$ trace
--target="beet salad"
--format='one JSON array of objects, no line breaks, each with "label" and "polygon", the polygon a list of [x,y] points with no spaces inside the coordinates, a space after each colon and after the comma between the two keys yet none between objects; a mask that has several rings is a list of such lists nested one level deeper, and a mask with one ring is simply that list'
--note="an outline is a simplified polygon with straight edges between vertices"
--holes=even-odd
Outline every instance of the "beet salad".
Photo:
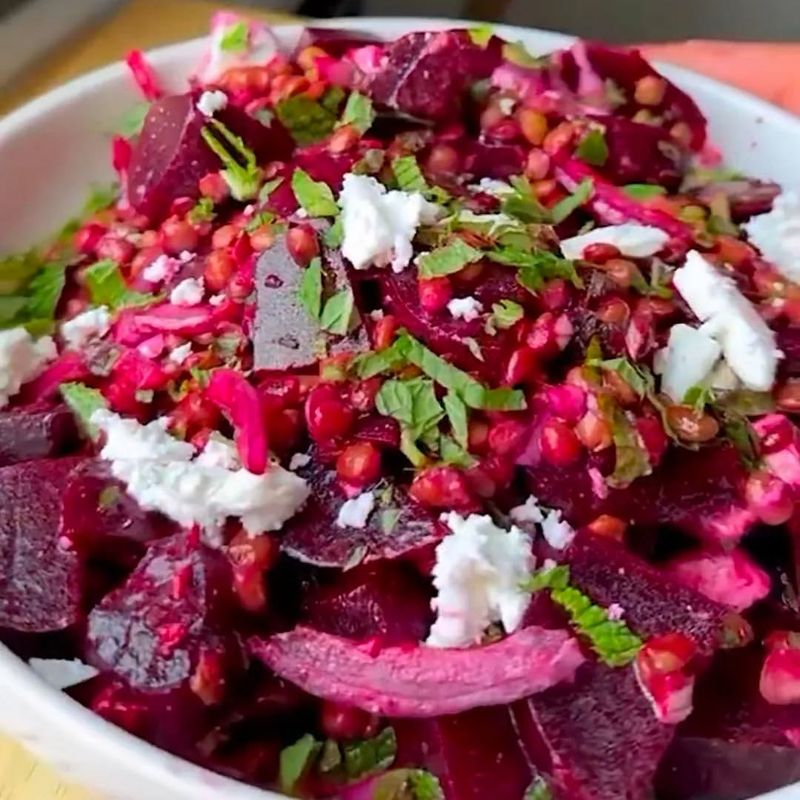
[{"label": "beet salad", "polygon": [[169,94],[141,52],[127,61],[142,98],[110,141],[116,184],[94,189],[82,213],[45,244],[0,260],[0,638],[46,680],[124,730],[195,763],[283,795],[318,800],[734,800],[800,781],[800,259],[800,195],[723,165],[696,103],[634,51],[584,41],[545,56],[497,37],[489,27],[411,33],[388,43],[354,31],[309,28],[288,48],[265,25],[218,12],[204,56],[183,94]]}]

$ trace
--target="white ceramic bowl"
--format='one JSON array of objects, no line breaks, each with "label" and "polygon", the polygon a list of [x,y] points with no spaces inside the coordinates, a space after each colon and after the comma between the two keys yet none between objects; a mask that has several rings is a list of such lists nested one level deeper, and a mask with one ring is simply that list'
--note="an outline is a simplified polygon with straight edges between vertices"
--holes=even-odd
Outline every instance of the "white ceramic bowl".
[{"label": "white ceramic bowl", "polygon": [[[110,179],[108,133],[126,110],[139,100],[123,64],[118,63],[78,79],[38,99],[0,121],[0,253],[30,245],[54,230],[79,207],[91,182]],[[68,778],[105,794],[111,800],[264,800],[283,796],[250,788],[189,764],[124,733],[44,684],[25,664],[0,644],[0,685],[4,690],[0,710],[0,727],[51,763]],[[773,179],[786,185],[800,186],[800,158],[796,149],[800,136],[800,119],[742,92],[679,68],[663,67],[665,72],[696,99],[711,121],[711,137],[730,164],[754,176]],[[204,41],[196,40],[156,50],[149,57],[169,89],[184,90],[186,78],[198,60]],[[466,25],[447,20],[363,18],[321,24],[370,31],[389,39],[416,30]],[[534,52],[545,52],[569,43],[569,36],[507,26],[496,26],[499,36],[523,42]],[[298,37],[301,26],[281,26],[275,29],[282,42],[290,46]],[[769,794],[770,800],[789,800],[800,797],[799,784]]]}]

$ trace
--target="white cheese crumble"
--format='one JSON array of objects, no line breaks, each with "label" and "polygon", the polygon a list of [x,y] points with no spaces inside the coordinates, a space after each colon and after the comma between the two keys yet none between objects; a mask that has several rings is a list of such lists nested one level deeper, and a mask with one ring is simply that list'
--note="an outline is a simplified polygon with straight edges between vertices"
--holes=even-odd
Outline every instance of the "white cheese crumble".
[{"label": "white cheese crumble", "polygon": [[501,97],[498,101],[497,105],[502,114],[509,117],[512,114],[517,102],[513,97]]},{"label": "white cheese crumble", "polygon": [[389,265],[398,273],[407,267],[413,255],[412,241],[420,223],[430,224],[436,221],[440,212],[439,206],[429,202],[419,193],[411,193],[400,191],[389,191],[373,177],[348,173],[344,178],[343,186],[339,199],[343,231],[342,254],[350,261],[354,268],[362,270],[373,266],[384,267]]},{"label": "white cheese crumble", "polygon": [[660,351],[654,362],[657,372],[661,372],[661,390],[677,403],[682,403],[688,390],[694,386],[703,385],[720,358],[722,351],[720,344],[703,331],[684,324],[677,324],[671,327],[667,346]]},{"label": "white cheese crumble", "polygon": [[288,466],[290,470],[294,471],[308,465],[311,461],[311,456],[305,453],[296,453],[291,456]]},{"label": "white cheese crumble", "polygon": [[509,513],[510,518],[515,522],[520,523],[530,522],[538,524],[542,522],[544,518],[544,514],[535,496],[530,495],[522,505],[512,508]]},{"label": "white cheese crumble", "polygon": [[194,445],[174,439],[166,430],[167,421],[162,418],[144,425],[105,410],[98,410],[92,417],[92,422],[106,434],[106,443],[100,455],[111,463],[112,474],[125,483],[129,492],[144,510],[159,511],[185,527],[200,525],[212,541],[228,517],[240,518],[246,531],[253,536],[278,529],[303,506],[311,490],[303,479],[273,463],[264,474],[257,475],[245,469],[220,466],[217,444],[212,445],[218,453],[205,453],[196,458]]},{"label": "white cheese crumble", "polygon": [[478,319],[483,312],[483,306],[476,298],[469,296],[460,298],[454,298],[448,302],[447,307],[451,315],[455,318],[460,318],[468,322]]},{"label": "white cheese crumble", "polygon": [[464,648],[479,643],[486,628],[493,623],[502,623],[507,633],[513,632],[521,623],[532,597],[520,587],[530,574],[535,564],[529,536],[514,525],[508,532],[496,526],[490,517],[472,514],[466,518],[452,512],[442,517],[452,531],[436,548],[436,562],[432,573],[437,596],[433,603],[437,616],[426,642],[428,646],[443,648]]},{"label": "white cheese crumble", "polygon": [[170,296],[170,302],[175,305],[180,306],[192,306],[197,305],[202,302],[205,293],[203,278],[186,278],[176,285],[172,290]]},{"label": "white cheese crumble", "polygon": [[[253,65],[265,65],[278,51],[277,42],[267,26],[254,20],[248,20],[233,13],[223,11],[213,14],[211,25],[211,33],[209,46],[202,59],[198,72],[202,83],[214,83],[228,70],[234,67]],[[237,26],[244,26],[244,35],[241,48],[237,43],[225,45],[230,42]]]},{"label": "white cheese crumble", "polygon": [[41,374],[47,363],[55,359],[57,352],[53,339],[48,336],[35,340],[23,326],[0,331],[0,408],[5,407],[13,396],[17,394],[23,385]]},{"label": "white cheese crumble", "polygon": [[512,186],[506,182],[500,180],[489,178],[482,178],[478,183],[473,185],[478,191],[498,197],[502,198],[504,195],[513,194],[514,190]]},{"label": "white cheese crumble", "polygon": [[61,690],[71,688],[90,680],[100,674],[98,670],[84,663],[78,659],[73,660],[55,659],[31,658],[28,662],[29,667],[43,680],[52,687]]},{"label": "white cheese crumble", "polygon": [[228,98],[224,91],[218,90],[207,90],[202,93],[197,103],[197,108],[205,117],[213,117],[216,112],[223,110],[228,106]]},{"label": "white cheese crumble", "polygon": [[178,365],[182,365],[191,354],[192,352],[192,342],[187,342],[174,348],[169,355],[169,360]]},{"label": "white cheese crumble", "polygon": [[142,272],[142,276],[145,281],[155,284],[160,283],[172,277],[180,266],[180,262],[163,254],[153,260]]},{"label": "white cheese crumble", "polygon": [[561,511],[557,510],[551,510],[545,516],[541,524],[542,532],[547,543],[552,547],[559,550],[564,549],[570,545],[575,538],[576,532],[568,522],[562,519]]},{"label": "white cheese crumble", "polygon": [[336,525],[341,528],[349,527],[361,529],[365,527],[372,512],[375,506],[375,497],[373,492],[369,491],[361,494],[344,502],[339,511],[336,522]]},{"label": "white cheese crumble", "polygon": [[659,228],[635,223],[626,223],[622,224],[596,228],[586,233],[565,239],[560,242],[561,251],[565,258],[573,260],[582,258],[586,247],[593,244],[609,244],[617,247],[623,256],[635,258],[643,258],[653,256],[662,250],[669,240],[669,235]]},{"label": "white cheese crumble", "polygon": [[67,349],[80,349],[92,340],[101,338],[107,334],[110,328],[111,314],[107,306],[100,306],[85,311],[66,321],[61,326],[61,334]]},{"label": "white cheese crumble", "polygon": [[700,329],[719,343],[725,360],[735,374],[748,388],[758,391],[768,391],[773,385],[780,351],[776,347],[775,336],[753,305],[738,289],[734,282],[710,263],[698,251],[689,251],[684,266],[675,271],[673,283],[696,316],[704,323]]},{"label": "white cheese crumble", "polygon": [[209,299],[209,304],[216,307],[221,306],[225,302],[227,298],[224,293],[218,293],[220,294],[212,295]]},{"label": "white cheese crumble", "polygon": [[793,282],[800,282],[800,194],[796,191],[788,191],[780,194],[774,201],[771,211],[754,217],[742,226],[748,235],[750,242],[756,246],[767,260],[771,262],[782,275]]},{"label": "white cheese crumble", "polygon": [[195,459],[194,463],[204,466],[213,467],[218,467],[229,470],[237,470],[242,466],[235,443],[217,432],[213,432],[209,437],[202,451]]}]

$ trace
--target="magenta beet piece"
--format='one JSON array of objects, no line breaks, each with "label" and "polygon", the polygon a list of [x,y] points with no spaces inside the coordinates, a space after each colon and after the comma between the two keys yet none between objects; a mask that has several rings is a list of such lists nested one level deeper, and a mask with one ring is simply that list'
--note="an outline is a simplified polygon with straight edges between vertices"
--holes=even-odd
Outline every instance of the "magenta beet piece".
[{"label": "magenta beet piece", "polygon": [[0,413],[0,467],[26,461],[56,457],[76,449],[80,439],[71,410],[64,406],[52,407],[43,404],[18,408]]},{"label": "magenta beet piece", "polygon": [[78,457],[31,462],[0,468],[0,627],[28,633],[36,633],[62,630],[76,624],[81,619],[81,570],[77,556],[63,546],[59,539],[59,529],[62,512],[64,490],[72,471],[81,461]]},{"label": "magenta beet piece", "polygon": [[462,95],[471,81],[487,77],[500,62],[500,46],[496,41],[485,50],[473,45],[465,31],[412,32],[387,45],[383,59],[377,72],[367,78],[366,91],[376,103],[406,114],[424,119],[439,120],[453,119],[459,115]]},{"label": "magenta beet piece", "polygon": [[431,719],[413,719],[393,720],[392,725],[397,736],[398,754],[394,766],[424,768],[438,776],[446,800],[485,800],[489,798],[516,800],[523,798],[534,777],[534,771],[523,751],[508,706],[476,708],[459,714]]},{"label": "magenta beet piece", "polygon": [[303,600],[303,618],[304,624],[326,633],[358,640],[377,638],[388,646],[406,642],[416,643],[426,638],[432,621],[431,594],[429,587],[410,565],[399,561],[392,561],[366,565],[340,573],[331,582],[316,586]]},{"label": "magenta beet piece", "polygon": [[574,685],[560,685],[513,705],[513,711],[521,738],[529,757],[551,779],[556,796],[571,800],[642,800],[651,796],[652,781],[660,760],[674,735],[674,728],[658,721],[639,686],[632,667],[614,669],[592,661],[578,669]]},{"label": "magenta beet piece", "polygon": [[278,675],[293,682],[312,695],[359,708],[368,712],[393,717],[431,717],[456,713],[478,707],[504,704],[541,691],[560,682],[571,680],[584,659],[577,642],[567,632],[531,627],[525,628],[498,642],[481,647],[464,650],[447,650],[428,647],[424,645],[385,647],[374,641],[361,644],[304,627],[299,627],[289,632],[251,641],[252,652]]},{"label": "magenta beet piece", "polygon": [[462,145],[465,149],[465,160],[464,169],[476,179],[487,178],[502,180],[521,173],[527,152],[522,146],[511,144],[500,144],[469,140]]},{"label": "magenta beet piece", "polygon": [[355,563],[397,558],[438,542],[446,535],[447,529],[436,516],[409,498],[405,490],[398,486],[394,487],[392,499],[385,499],[376,493],[376,507],[364,528],[338,527],[336,522],[340,508],[347,499],[338,482],[335,471],[319,464],[315,457],[308,466],[296,471],[311,485],[311,495],[303,510],[285,523],[281,535],[282,549],[291,556],[307,563],[325,567],[340,567],[351,566]]},{"label": "magenta beet piece", "polygon": [[63,512],[61,532],[82,555],[129,567],[135,566],[148,542],[175,533],[176,524],[159,514],[142,510],[136,501],[126,493],[124,484],[113,477],[107,462],[91,459],[83,462],[70,475],[63,492]]},{"label": "magenta beet piece", "polygon": [[20,393],[19,398],[24,405],[51,400],[58,396],[61,384],[73,381],[83,381],[90,377],[90,370],[84,359],[83,354],[77,351],[67,350],[60,354],[56,359],[50,363],[38,377],[24,385]]},{"label": "magenta beet piece", "polygon": [[86,647],[89,661],[98,668],[124,680],[131,688],[159,694],[194,692],[202,702],[211,705],[223,698],[225,683],[240,666],[241,648],[233,627],[235,605],[232,570],[224,555],[201,544],[193,534],[181,534],[152,544],[144,558],[123,585],[105,597],[89,616]]}]

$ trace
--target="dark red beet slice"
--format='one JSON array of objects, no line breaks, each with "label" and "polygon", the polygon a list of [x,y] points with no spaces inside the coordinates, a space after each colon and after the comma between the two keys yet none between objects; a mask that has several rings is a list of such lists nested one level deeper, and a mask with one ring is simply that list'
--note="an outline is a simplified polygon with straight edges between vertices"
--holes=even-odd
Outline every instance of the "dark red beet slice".
[{"label": "dark red beet slice", "polygon": [[[220,169],[220,162],[203,140],[201,133],[208,120],[196,107],[196,97],[190,93],[162,98],[152,104],[141,133],[133,149],[129,174],[128,197],[134,208],[152,219],[158,219],[166,215],[173,201],[180,197],[198,197],[198,182],[206,173]],[[263,159],[284,160],[291,152],[293,144],[285,129],[277,121],[266,127],[232,105],[218,114],[220,120],[243,139]]]},{"label": "dark red beet slice", "polygon": [[534,778],[534,772],[523,751],[508,707],[488,707],[428,720],[394,720],[392,724],[399,744],[396,766],[426,768],[439,778],[446,800],[485,800],[489,798],[516,800],[523,797]]},{"label": "dark red beet slice", "polygon": [[66,406],[50,407],[43,404],[13,409],[0,414],[0,467],[31,460],[50,458],[66,454],[77,447],[80,439],[72,414]]},{"label": "dark red beet slice", "polygon": [[556,796],[571,800],[642,800],[651,796],[652,780],[662,756],[674,735],[674,728],[658,721],[641,690],[631,667],[614,669],[595,662],[583,665],[577,673],[575,684],[557,686],[513,705],[513,711],[521,737],[529,756],[540,769],[551,777]]},{"label": "dark red beet slice", "polygon": [[428,584],[407,564],[396,561],[362,566],[339,574],[332,582],[316,586],[303,600],[303,619],[305,624],[318,630],[338,636],[361,640],[376,637],[388,645],[419,641],[426,638],[432,621],[431,594]]},{"label": "dark red beet slice", "polygon": [[200,694],[215,699],[240,663],[241,650],[233,626],[235,607],[232,570],[224,555],[203,545],[191,534],[181,534],[154,543],[124,585],[105,597],[89,616],[86,647],[89,663],[125,681],[131,688],[161,695],[188,693],[194,689]]},{"label": "dark red beet slice", "polygon": [[141,556],[147,542],[178,532],[175,523],[159,514],[142,510],[136,501],[126,493],[124,484],[112,476],[107,462],[92,459],[84,462],[72,472],[64,490],[62,532],[83,555],[131,568]]},{"label": "dark red beet slice", "polygon": [[477,178],[489,178],[503,180],[522,172],[523,164],[527,153],[525,149],[519,145],[490,143],[473,140],[469,140],[458,146],[464,148],[465,154],[465,171]]},{"label": "dark red beet slice", "polygon": [[498,642],[477,648],[462,650],[430,648],[424,645],[384,647],[375,642],[358,643],[303,627],[289,632],[250,641],[251,651],[279,676],[291,681],[312,695],[356,707],[369,712],[391,717],[433,717],[457,713],[479,707],[504,704],[541,691],[560,682],[571,680],[584,658],[577,642],[567,632],[531,627],[525,628]]},{"label": "dark red beet slice", "polygon": [[81,617],[81,572],[78,557],[59,543],[59,530],[64,490],[71,472],[81,462],[77,457],[24,463],[0,469],[0,627],[23,632],[34,633],[63,630],[77,623]]},{"label": "dark red beet slice", "polygon": [[404,489],[395,486],[392,500],[386,501],[376,496],[376,507],[364,528],[341,528],[336,525],[339,509],[347,499],[338,484],[335,472],[318,463],[315,457],[308,466],[296,471],[311,485],[311,495],[303,510],[284,525],[281,538],[284,551],[303,562],[325,567],[344,567],[355,563],[396,558],[440,541],[447,532],[446,527],[431,513],[410,499]]}]

